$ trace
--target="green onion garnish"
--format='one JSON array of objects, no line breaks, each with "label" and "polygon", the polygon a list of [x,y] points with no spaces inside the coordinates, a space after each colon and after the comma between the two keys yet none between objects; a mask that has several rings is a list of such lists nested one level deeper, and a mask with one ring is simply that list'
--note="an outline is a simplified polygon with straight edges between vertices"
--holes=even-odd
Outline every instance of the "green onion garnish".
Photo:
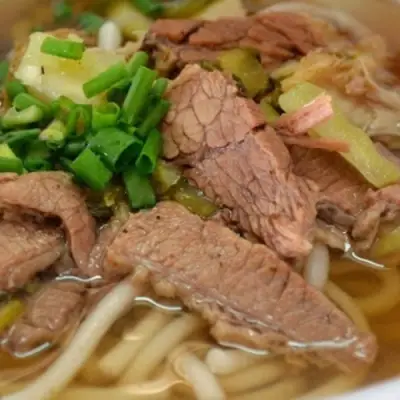
[{"label": "green onion garnish", "polygon": [[86,183],[91,189],[99,191],[104,190],[112,177],[112,172],[108,169],[106,167],[97,155],[92,152],[89,148],[86,148],[70,165],[71,170],[75,173],[76,178]]},{"label": "green onion garnish", "polygon": [[38,138],[40,133],[40,129],[27,129],[23,130],[18,130],[9,132],[0,139],[2,143],[7,143],[10,147],[19,149],[18,148],[21,146],[31,142]]},{"label": "green onion garnish", "polygon": [[165,7],[159,1],[151,0],[131,0],[134,6],[142,13],[153,18],[155,18],[160,17],[163,13]]},{"label": "green onion garnish", "polygon": [[13,101],[16,96],[22,93],[26,93],[26,89],[24,85],[18,80],[14,79],[7,82],[6,81],[5,87],[7,94],[8,97],[10,101]]},{"label": "green onion garnish", "polygon": [[129,164],[132,159],[136,158],[140,152],[143,143],[138,139],[116,128],[105,128],[100,131],[90,140],[89,145],[92,151],[97,154],[100,155],[105,164],[113,171],[121,171],[125,166]]},{"label": "green onion garnish", "polygon": [[5,129],[10,129],[38,122],[42,120],[44,115],[42,109],[35,105],[33,105],[21,111],[17,111],[15,107],[8,109],[2,119],[2,127]]},{"label": "green onion garnish", "polygon": [[48,105],[42,101],[31,95],[30,94],[21,92],[14,98],[13,102],[13,106],[18,110],[24,110],[32,106],[33,105],[39,107],[42,111],[45,117],[47,118],[51,117],[53,112],[52,107]]},{"label": "green onion garnish", "polygon": [[170,107],[170,102],[164,99],[160,99],[150,110],[141,124],[138,130],[139,136],[143,137],[152,129],[157,127],[163,118],[167,113]]},{"label": "green onion garnish", "polygon": [[93,107],[92,122],[92,129],[96,131],[104,128],[111,127],[116,125],[120,114],[120,107],[115,103],[110,102]]},{"label": "green onion garnish", "polygon": [[162,138],[160,132],[156,129],[150,130],[150,132],[139,156],[135,164],[137,169],[140,173],[144,175],[151,174],[154,170],[156,166],[158,158],[160,154],[162,146]]},{"label": "green onion garnish", "polygon": [[67,134],[66,126],[62,122],[58,120],[53,120],[40,134],[39,139],[46,142],[47,146],[53,149],[62,147],[64,145]]},{"label": "green onion garnish", "polygon": [[81,14],[78,18],[78,22],[81,27],[88,33],[90,34],[94,34],[98,32],[98,31],[105,21],[104,18],[100,17],[100,16],[93,13],[87,12]]},{"label": "green onion garnish", "polygon": [[161,77],[163,78],[158,78],[155,82],[152,88],[151,94],[155,97],[161,98],[165,92],[168,86],[169,82],[169,80],[165,78]]},{"label": "green onion garnish", "polygon": [[141,66],[147,66],[149,58],[148,54],[142,51],[138,51],[132,56],[128,62],[127,67],[128,72],[131,77],[133,77]]},{"label": "green onion garnish", "polygon": [[85,46],[83,42],[79,42],[70,40],[65,40],[59,39],[52,37],[46,37],[43,42],[41,46],[41,51],[42,53],[62,58],[77,60],[81,59],[85,50]]},{"label": "green onion garnish", "polygon": [[18,158],[12,150],[5,142],[0,145],[0,172],[14,172],[19,174],[23,174],[23,165],[22,161]]},{"label": "green onion garnish", "polygon": [[50,156],[50,152],[48,148],[44,142],[38,141],[33,141],[29,146],[25,157],[24,158],[24,166],[26,170],[30,172],[37,171],[47,170],[51,170],[52,166],[51,162],[49,160]]},{"label": "green onion garnish", "polygon": [[151,207],[156,204],[156,198],[154,190],[150,182],[149,178],[141,175],[132,167],[123,172],[123,179],[126,190],[128,195],[129,201],[131,208],[136,209]]},{"label": "green onion garnish", "polygon": [[157,74],[154,70],[141,66],[132,80],[132,82],[122,108],[125,121],[131,124],[136,125],[140,117],[145,106],[146,106],[148,97]]},{"label": "green onion garnish", "polygon": [[88,81],[83,84],[83,90],[87,98],[91,98],[111,88],[115,84],[124,79],[128,77],[128,75],[125,64],[124,62],[119,62],[98,75],[94,78]]},{"label": "green onion garnish", "polygon": [[73,11],[71,5],[65,0],[60,0],[55,3],[53,7],[53,16],[55,21],[59,23],[60,22],[64,22],[72,17],[73,13]]},{"label": "green onion garnish", "polygon": [[74,158],[78,156],[78,154],[84,150],[87,144],[85,140],[81,139],[80,140],[76,140],[68,142],[64,147],[63,150],[63,154],[68,158]]}]

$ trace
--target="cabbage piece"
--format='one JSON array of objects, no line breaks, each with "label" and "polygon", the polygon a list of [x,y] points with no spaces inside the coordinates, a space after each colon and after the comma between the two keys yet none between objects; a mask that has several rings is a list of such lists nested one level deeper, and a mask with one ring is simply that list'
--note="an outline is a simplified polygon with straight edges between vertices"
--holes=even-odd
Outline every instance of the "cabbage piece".
[{"label": "cabbage piece", "polygon": [[[310,136],[317,137],[335,139],[349,143],[349,151],[345,153],[339,153],[363,175],[367,181],[378,188],[384,187],[390,184],[400,181],[400,168],[395,164],[384,157],[378,152],[374,144],[368,135],[360,128],[351,123],[334,102],[333,103],[334,115],[328,120],[319,124],[309,132]],[[279,103],[282,109],[287,113],[296,111],[313,101],[319,96],[327,92],[323,89],[308,82],[304,82],[299,84],[280,96]]]}]

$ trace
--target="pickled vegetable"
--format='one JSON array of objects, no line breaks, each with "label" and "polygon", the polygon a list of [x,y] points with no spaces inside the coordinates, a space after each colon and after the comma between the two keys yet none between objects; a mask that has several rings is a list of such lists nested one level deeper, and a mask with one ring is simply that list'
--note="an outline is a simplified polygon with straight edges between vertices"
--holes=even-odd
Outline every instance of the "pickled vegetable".
[{"label": "pickled vegetable", "polygon": [[275,122],[278,118],[279,120],[280,115],[270,103],[268,98],[263,98],[260,103],[260,107],[265,117],[267,123],[271,124]]},{"label": "pickled vegetable", "polygon": [[12,324],[21,314],[24,310],[24,304],[19,300],[15,299],[10,301],[4,305],[0,307],[0,333]]},{"label": "pickled vegetable", "polygon": [[181,204],[185,207],[190,211],[204,218],[209,217],[217,211],[217,206],[206,197],[205,197],[203,193],[197,189],[187,184],[183,184],[173,192],[172,196],[174,200]]},{"label": "pickled vegetable", "polygon": [[396,252],[400,252],[400,226],[395,229],[379,238],[372,248],[371,253],[373,257],[382,257]]},{"label": "pickled vegetable", "polygon": [[164,194],[175,185],[178,183],[181,178],[181,172],[178,168],[173,165],[161,160],[159,160],[155,169],[152,176],[154,184],[155,189],[158,194]]},{"label": "pickled vegetable", "polygon": [[247,50],[238,48],[238,49],[227,50],[221,53],[218,58],[219,63],[222,70],[230,73],[235,77],[240,80],[246,91],[247,96],[253,97],[267,88],[268,84],[268,77],[261,64],[257,59],[254,54]]},{"label": "pickled vegetable", "polygon": [[[337,104],[333,103],[334,114],[331,118],[315,127],[309,132],[310,136],[340,140],[348,143],[350,148],[348,152],[344,153],[339,153],[363,175],[367,181],[378,188],[384,187],[400,180],[400,167],[383,156],[378,152],[369,136],[360,128],[351,123],[338,107]],[[297,111],[314,100],[319,96],[325,92],[325,90],[311,83],[305,82],[299,84],[280,96],[279,103],[282,109],[287,113]]]}]

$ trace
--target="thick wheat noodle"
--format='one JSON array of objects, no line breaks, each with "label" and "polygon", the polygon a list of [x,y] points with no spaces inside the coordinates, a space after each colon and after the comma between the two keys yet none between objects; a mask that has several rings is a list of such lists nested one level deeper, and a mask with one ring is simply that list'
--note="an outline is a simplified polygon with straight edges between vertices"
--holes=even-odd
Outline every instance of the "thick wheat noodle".
[{"label": "thick wheat noodle", "polygon": [[124,334],[124,338],[119,342],[107,353],[99,360],[98,367],[101,372],[113,379],[117,379],[134,359],[141,349],[145,347],[157,333],[161,329],[172,319],[173,315],[154,309],[144,316],[131,330]]},{"label": "thick wheat noodle", "polygon": [[205,358],[205,362],[211,371],[217,375],[226,375],[231,374],[250,366],[263,361],[266,358],[249,353],[239,350],[225,349],[217,347],[212,347],[207,353]]},{"label": "thick wheat noodle", "polygon": [[87,360],[95,350],[98,344],[114,322],[126,311],[133,306],[136,296],[143,294],[129,282],[124,281],[111,290],[112,291],[103,298],[83,322],[69,345],[55,362],[35,381],[28,385],[21,391],[7,396],[3,396],[3,400],[47,400],[63,389],[73,378],[78,372],[81,367]]},{"label": "thick wheat noodle", "polygon": [[309,392],[305,395],[296,400],[306,400],[317,399],[322,400],[326,398],[326,396],[330,396],[348,391],[360,385],[363,381],[368,373],[368,369],[364,369],[351,375],[341,374],[329,380],[317,388]]},{"label": "thick wheat noodle", "polygon": [[271,361],[261,364],[254,365],[243,370],[227,376],[220,377],[220,381],[225,390],[229,393],[235,393],[248,391],[262,386],[270,384],[277,380],[286,374],[290,368],[287,363],[282,360],[277,360],[275,361]]},{"label": "thick wheat noodle", "polygon": [[197,400],[225,400],[227,397],[222,387],[213,373],[209,369],[205,363],[192,353],[187,350],[175,359],[175,367],[186,381],[189,382],[193,389]]},{"label": "thick wheat noodle", "polygon": [[141,382],[146,380],[154,369],[167,357],[168,353],[172,350],[186,338],[199,328],[201,327],[202,323],[201,319],[193,315],[187,314],[173,320],[157,333],[153,338],[138,354],[134,361],[125,372],[118,383],[123,384],[127,384]]},{"label": "thick wheat noodle", "polygon": [[351,319],[360,330],[365,331],[370,331],[370,327],[367,320],[365,316],[358,306],[355,302],[354,299],[341,289],[335,284],[329,281],[325,287],[325,292],[328,297]]},{"label": "thick wheat noodle", "polygon": [[304,377],[290,377],[274,384],[252,392],[244,393],[239,394],[231,398],[231,400],[259,400],[263,399],[280,400],[287,400],[295,398],[306,391],[308,386],[307,381]]}]

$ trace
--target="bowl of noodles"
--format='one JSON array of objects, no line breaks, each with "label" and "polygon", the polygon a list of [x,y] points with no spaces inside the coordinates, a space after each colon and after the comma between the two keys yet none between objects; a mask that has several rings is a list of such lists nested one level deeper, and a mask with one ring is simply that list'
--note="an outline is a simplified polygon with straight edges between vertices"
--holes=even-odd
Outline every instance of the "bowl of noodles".
[{"label": "bowl of noodles", "polygon": [[343,1],[195,0],[122,0],[115,1],[19,0],[1,3],[0,121],[0,397],[4,400],[177,400],[340,399],[344,400],[399,399],[400,313],[400,48],[396,24],[400,19],[400,5],[390,0]]}]

